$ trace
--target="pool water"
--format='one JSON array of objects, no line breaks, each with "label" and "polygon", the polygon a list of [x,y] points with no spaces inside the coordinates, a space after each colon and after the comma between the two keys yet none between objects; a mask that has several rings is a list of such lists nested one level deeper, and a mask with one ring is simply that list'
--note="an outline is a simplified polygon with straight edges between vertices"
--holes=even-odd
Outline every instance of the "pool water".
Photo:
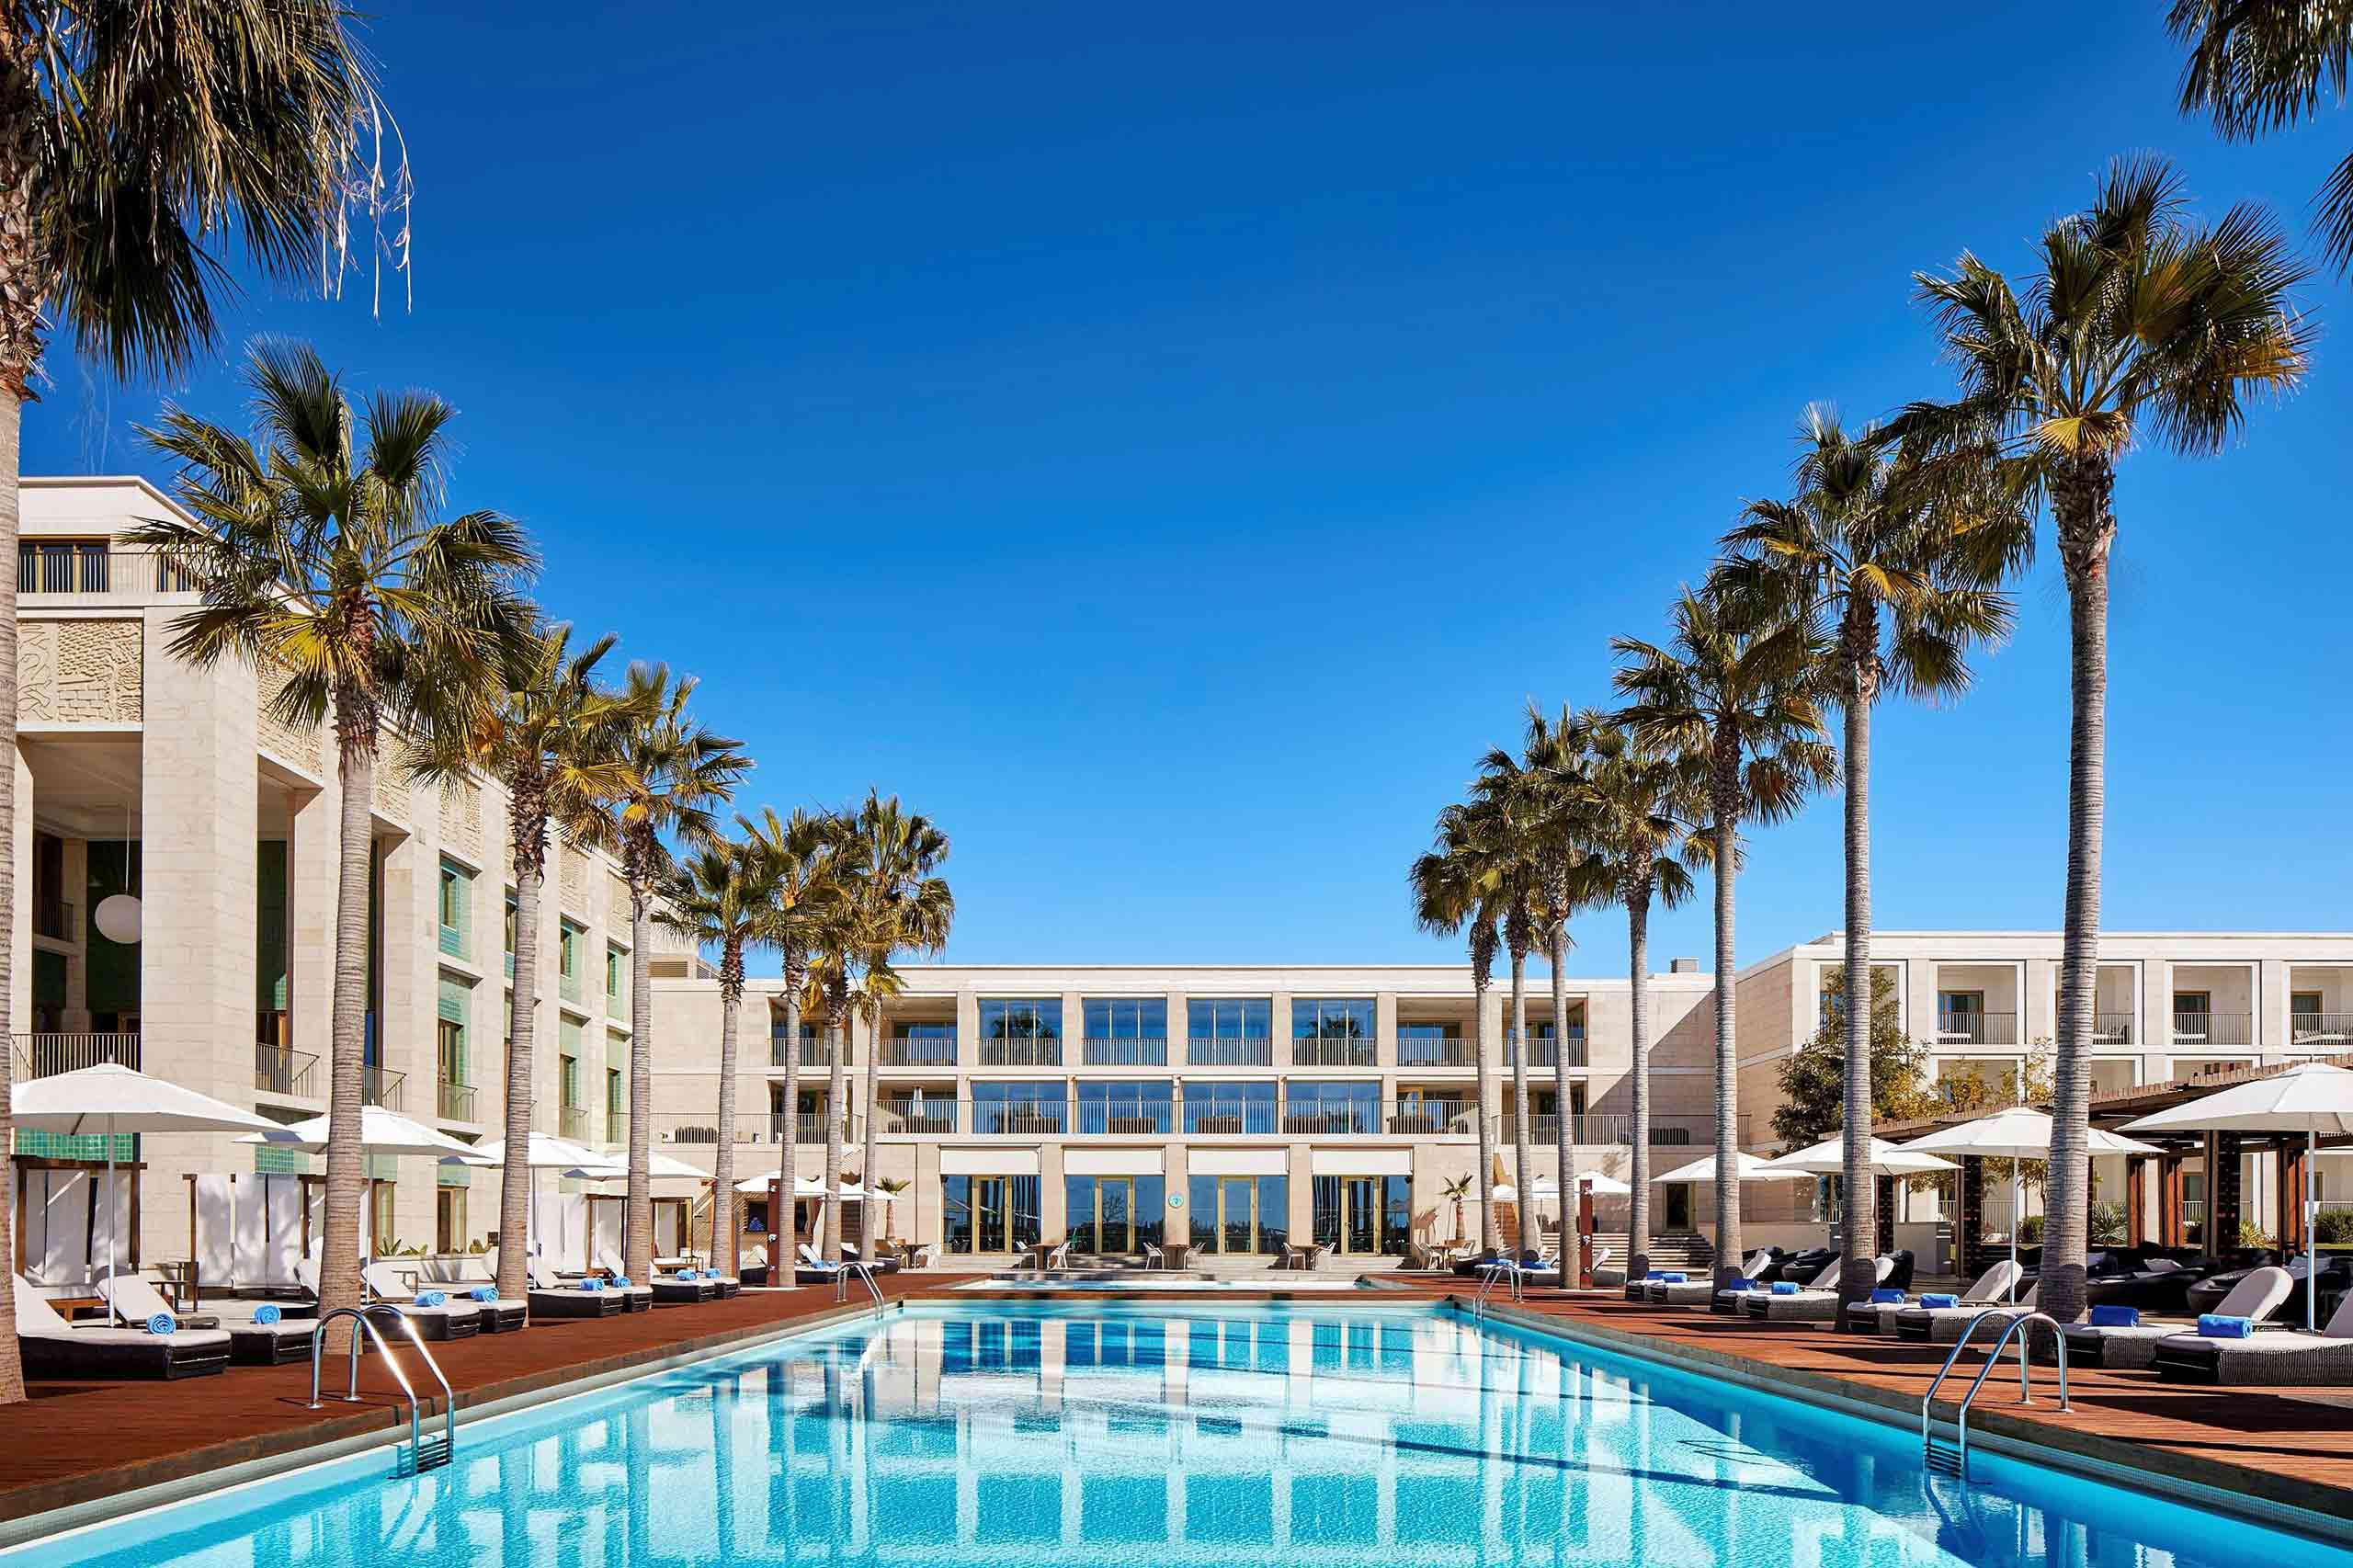
[{"label": "pool water", "polygon": [[1,1554],[4,1566],[178,1564],[244,1568],[631,1568],[703,1563],[1047,1564],[1646,1564],[1890,1568],[1911,1564],[2348,1568],[2353,1555],[2313,1540],[1980,1453],[1972,1487],[1923,1472],[1915,1435],[1428,1307],[1020,1301],[922,1307],[786,1340],[461,1430],[456,1462],[418,1478],[388,1478],[381,1452]]}]

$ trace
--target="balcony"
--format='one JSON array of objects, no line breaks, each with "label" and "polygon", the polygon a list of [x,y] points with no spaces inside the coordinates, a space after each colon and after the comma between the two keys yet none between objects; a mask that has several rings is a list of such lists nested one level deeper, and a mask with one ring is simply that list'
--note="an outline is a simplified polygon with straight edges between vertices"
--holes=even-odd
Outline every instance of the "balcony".
[{"label": "balcony", "polygon": [[319,1093],[319,1080],[315,1073],[318,1058],[313,1054],[295,1051],[290,1048],[257,1041],[255,1050],[255,1086],[257,1092],[292,1097],[315,1097]]},{"label": "balcony", "polygon": [[1477,1065],[1477,1058],[1474,1044],[1455,1034],[1443,1037],[1410,1036],[1401,1030],[1396,1043],[1397,1062],[1400,1067],[1452,1067],[1470,1068]]},{"label": "balcony", "polygon": [[2245,1047],[2253,1044],[2250,1015],[2200,1012],[2176,1012],[2172,1017],[2170,1043],[2176,1046],[2216,1047]]},{"label": "balcony", "polygon": [[1273,1064],[1272,1042],[1270,1039],[1249,1039],[1221,1037],[1194,1037],[1188,1040],[1187,1062],[1192,1066],[1267,1067]]},{"label": "balcony", "polygon": [[921,1136],[956,1133],[958,1123],[958,1101],[926,1098],[922,1100],[885,1100],[878,1108],[877,1134],[882,1136]]},{"label": "balcony", "polygon": [[440,1119],[472,1122],[475,1119],[476,1091],[472,1086],[445,1079],[437,1079],[437,1114]]},{"label": "balcony", "polygon": [[2133,1044],[2135,1027],[2134,1014],[2128,1012],[2098,1012],[2095,1015],[2093,1041],[2096,1045],[2128,1046]]},{"label": "balcony", "polygon": [[192,574],[153,551],[111,549],[97,541],[24,540],[19,544],[19,594],[96,598],[139,598],[164,593],[182,593],[197,591]]},{"label": "balcony", "polygon": [[[800,1045],[799,1065],[803,1068],[831,1069],[833,1056],[829,1044],[823,1037],[804,1037]],[[771,1036],[771,1066],[781,1067],[789,1064],[790,1041]],[[843,1065],[847,1068],[856,1065],[854,1046],[843,1051]]]},{"label": "balcony", "polygon": [[[1559,1045],[1551,1036],[1540,1036],[1529,1041],[1529,1066],[1532,1068],[1556,1068],[1560,1063]],[[1572,1066],[1586,1066],[1586,1038],[1582,1028],[1573,1028],[1568,1037],[1570,1051],[1568,1064]],[[1518,1045],[1506,1033],[1503,1065],[1507,1068],[1514,1066]]]},{"label": "balcony", "polygon": [[1082,1052],[1083,1064],[1089,1066],[1166,1066],[1168,1042],[1165,1038],[1088,1038],[1083,1040]]},{"label": "balcony", "polygon": [[1315,1101],[1295,1106],[1287,1100],[1282,1119],[1282,1131],[1284,1136],[1368,1136],[1381,1131],[1382,1120],[1378,1101],[1354,1102]]},{"label": "balcony", "polygon": [[605,1143],[624,1146],[629,1142],[629,1117],[625,1111],[616,1111],[608,1109],[605,1119],[606,1124]]},{"label": "balcony", "polygon": [[1173,1097],[1124,1099],[1103,1103],[1081,1102],[1076,1106],[1075,1131],[1083,1135],[1163,1137],[1172,1134],[1176,1124],[1176,1102]]},{"label": "balcony", "polygon": [[40,896],[34,900],[33,930],[36,936],[66,942],[77,940],[81,930],[78,905],[61,897]]},{"label": "balcony", "polygon": [[2018,1043],[2016,1014],[2012,1012],[1993,1012],[1972,1010],[1938,1013],[1936,1043],[1946,1045],[2014,1045]]},{"label": "balcony", "polygon": [[404,1093],[404,1073],[372,1065],[363,1065],[361,1072],[362,1103],[398,1112],[402,1108]]},{"label": "balcony", "polygon": [[131,1033],[43,1033],[16,1035],[16,1075],[19,1080],[43,1077],[109,1062],[138,1069],[141,1065],[141,1036]]},{"label": "balcony", "polygon": [[952,1067],[957,1063],[958,1043],[956,1036],[902,1036],[881,1041],[877,1045],[879,1065],[885,1067]]},{"label": "balcony", "polygon": [[967,1102],[970,1131],[974,1135],[1063,1136],[1070,1124],[1065,1103],[1056,1100],[997,1102],[994,1101]]},{"label": "balcony", "polygon": [[1372,1040],[1353,1038],[1300,1038],[1293,1040],[1291,1065],[1302,1067],[1370,1068],[1377,1064],[1376,1044]]},{"label": "balcony", "polygon": [[2296,1012],[2290,1016],[2290,1042],[2294,1048],[2344,1050],[2353,1047],[2353,1012]]},{"label": "balcony", "polygon": [[1476,1136],[1477,1129],[1474,1103],[1467,1100],[1451,1101],[1427,1099],[1398,1103],[1391,1108],[1385,1122],[1389,1133],[1408,1136]]},{"label": "balcony", "polygon": [[1063,1047],[1059,1039],[1017,1038],[983,1040],[980,1048],[980,1065],[986,1067],[1057,1067],[1063,1064]]},{"label": "balcony", "polygon": [[560,1137],[575,1142],[585,1142],[589,1136],[591,1115],[585,1107],[563,1106],[558,1110],[558,1132]]},{"label": "balcony", "polygon": [[[1592,1113],[1570,1116],[1567,1129],[1571,1144],[1577,1146],[1626,1146],[1631,1142],[1632,1118],[1625,1113]],[[1698,1123],[1652,1119],[1648,1141],[1651,1147],[1684,1147],[1713,1139],[1712,1129]],[[1562,1118],[1554,1113],[1532,1113],[1529,1119],[1529,1139],[1533,1145],[1557,1144],[1562,1130]],[[1517,1117],[1507,1112],[1498,1118],[1498,1140],[1508,1144],[1517,1142]]]}]

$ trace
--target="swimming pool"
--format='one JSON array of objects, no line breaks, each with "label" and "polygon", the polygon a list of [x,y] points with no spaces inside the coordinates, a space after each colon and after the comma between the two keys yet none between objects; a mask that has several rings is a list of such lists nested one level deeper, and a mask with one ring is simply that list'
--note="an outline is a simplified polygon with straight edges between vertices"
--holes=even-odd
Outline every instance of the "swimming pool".
[{"label": "swimming pool", "polygon": [[4,1568],[148,1564],[321,1568],[613,1568],[704,1563],[1049,1564],[1370,1564],[1616,1563],[1881,1568],[1915,1564],[2347,1568],[2353,1555],[2309,1540],[1981,1453],[1972,1487],[1924,1475],[1913,1435],[1429,1307],[1016,1301],[909,1307],[461,1429],[456,1462],[418,1478],[387,1479],[381,1451],[1,1554]]}]

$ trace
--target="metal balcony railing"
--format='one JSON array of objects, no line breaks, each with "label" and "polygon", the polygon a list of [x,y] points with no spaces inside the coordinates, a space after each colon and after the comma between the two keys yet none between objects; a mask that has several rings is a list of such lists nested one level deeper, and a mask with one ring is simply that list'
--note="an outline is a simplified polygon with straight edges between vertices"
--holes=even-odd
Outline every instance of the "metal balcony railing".
[{"label": "metal balcony railing", "polygon": [[1993,1045],[2013,1045],[2018,1043],[2017,1015],[2013,1012],[1994,1012],[1972,1010],[1938,1013],[1937,1040],[1938,1044]]},{"label": "metal balcony railing", "polygon": [[2197,1012],[2173,1014],[2171,1043],[2177,1046],[2245,1046],[2252,1045],[2251,1018],[2248,1015]]},{"label": "metal balcony railing", "polygon": [[19,545],[19,594],[92,597],[142,597],[156,594],[195,592],[198,585],[191,573],[153,551],[111,549],[97,541],[25,540]]},{"label": "metal balcony railing", "polygon": [[1385,1129],[1393,1134],[1426,1137],[1443,1136],[1476,1136],[1477,1127],[1474,1105],[1469,1101],[1424,1100],[1401,1102],[1390,1108]]},{"label": "metal balcony railing", "polygon": [[[1559,1043],[1550,1036],[1540,1036],[1529,1040],[1529,1065],[1532,1068],[1554,1068],[1560,1064]],[[1573,1028],[1567,1039],[1570,1049],[1569,1064],[1574,1066],[1586,1065],[1586,1038],[1582,1028]],[[1517,1045],[1507,1031],[1504,1050],[1503,1065],[1508,1069],[1516,1063]]]},{"label": "metal balcony railing", "polygon": [[1401,1033],[1397,1040],[1397,1064],[1401,1067],[1474,1067],[1478,1062],[1473,1043],[1456,1035],[1439,1038],[1406,1036]]},{"label": "metal balcony railing", "polygon": [[1063,1062],[1063,1048],[1060,1039],[1018,1038],[983,1040],[980,1044],[979,1063],[985,1067],[1039,1067],[1060,1066]]},{"label": "metal balcony railing", "polygon": [[2290,1016],[2290,1044],[2298,1047],[2324,1047],[2344,1050],[2353,1043],[2353,1012],[2296,1012]]},{"label": "metal balcony railing", "polygon": [[953,1034],[945,1036],[904,1036],[883,1040],[877,1046],[879,1064],[885,1067],[952,1067],[957,1063],[958,1040]]},{"label": "metal balcony railing", "polygon": [[1272,1066],[1272,1039],[1250,1039],[1211,1037],[1194,1037],[1188,1040],[1187,1062],[1194,1066]]},{"label": "metal balcony railing", "polygon": [[[1631,1117],[1624,1113],[1592,1113],[1569,1117],[1569,1141],[1575,1146],[1626,1146],[1631,1142]],[[1650,1147],[1686,1147],[1712,1138],[1712,1129],[1696,1123],[1653,1119],[1649,1131]],[[1556,1143],[1560,1136],[1562,1118],[1554,1113],[1531,1113],[1529,1119],[1530,1142],[1540,1144]],[[1517,1117],[1508,1111],[1496,1119],[1498,1141],[1507,1142],[1517,1142]]]},{"label": "metal balcony railing", "polygon": [[374,1105],[389,1110],[399,1111],[402,1108],[405,1073],[375,1066],[363,1066],[361,1070],[362,1096],[364,1104]]},{"label": "metal balcony railing", "polygon": [[[828,1044],[822,1037],[803,1039],[801,1043],[799,1063],[803,1068],[831,1069],[832,1052]],[[780,1067],[788,1064],[789,1041],[771,1036],[770,1065]],[[855,1046],[846,1046],[842,1053],[844,1067],[856,1065]]]},{"label": "metal balcony railing", "polygon": [[1140,1136],[1166,1136],[1172,1133],[1176,1122],[1175,1099],[1144,1097],[1097,1103],[1082,1101],[1075,1108],[1075,1131],[1082,1135]]},{"label": "metal balcony railing", "polygon": [[[825,1118],[820,1113],[804,1113],[793,1116],[772,1112],[764,1116],[737,1117],[733,1131],[735,1143],[779,1146],[789,1123],[800,1146],[823,1146],[826,1140]],[[654,1142],[698,1146],[715,1145],[721,1139],[715,1123],[687,1120],[664,1130],[656,1129]],[[847,1114],[841,1119],[842,1141],[846,1146],[861,1142],[861,1119]]]},{"label": "metal balcony railing", "polygon": [[1151,1038],[1087,1038],[1082,1042],[1082,1063],[1090,1066],[1163,1066],[1166,1065],[1168,1040],[1164,1037]]},{"label": "metal balcony railing", "polygon": [[1332,1039],[1309,1037],[1293,1039],[1290,1064],[1302,1067],[1369,1068],[1377,1065],[1376,1042],[1370,1039],[1341,1038]]},{"label": "metal balcony railing", "polygon": [[558,1110],[558,1131],[560,1136],[577,1142],[585,1140],[589,1134],[590,1113],[585,1107],[563,1106]]},{"label": "metal balcony railing", "polygon": [[958,1101],[927,1098],[921,1100],[885,1100],[877,1109],[876,1131],[879,1136],[920,1136],[956,1133],[959,1125]]},{"label": "metal balcony railing", "polygon": [[968,1117],[970,1132],[978,1135],[1063,1136],[1071,1126],[1066,1105],[1062,1101],[1041,1100],[1038,1101],[985,1101],[965,1102],[963,1113]]},{"label": "metal balcony railing", "polygon": [[1188,1098],[1183,1102],[1182,1129],[1188,1136],[1222,1136],[1235,1135],[1264,1137],[1275,1135],[1280,1120],[1279,1104],[1274,1098],[1250,1099],[1237,1097],[1204,1099]]},{"label": "metal balcony railing", "polygon": [[445,1079],[437,1079],[437,1113],[441,1119],[472,1122],[475,1118],[476,1091],[472,1086]]},{"label": "metal balcony railing", "polygon": [[48,1032],[16,1035],[16,1074],[20,1080],[43,1077],[104,1063],[116,1063],[136,1069],[141,1066],[141,1036],[132,1033]]},{"label": "metal balcony railing", "polygon": [[61,941],[74,941],[80,934],[79,906],[61,897],[40,897],[34,900],[33,928],[35,935]]},{"label": "metal balcony railing", "polygon": [[1368,1136],[1382,1131],[1381,1110],[1378,1101],[1311,1101],[1301,1105],[1286,1100],[1281,1128],[1285,1136]]},{"label": "metal balcony railing", "polygon": [[2133,1043],[2135,1029],[2135,1016],[2129,1011],[2110,1012],[2096,1012],[2094,1023],[2094,1043],[2100,1045],[2130,1045]]},{"label": "metal balcony railing", "polygon": [[318,1058],[313,1054],[296,1051],[289,1048],[256,1041],[255,1059],[255,1085],[257,1091],[290,1096],[313,1097],[319,1093],[319,1080],[315,1073]]}]

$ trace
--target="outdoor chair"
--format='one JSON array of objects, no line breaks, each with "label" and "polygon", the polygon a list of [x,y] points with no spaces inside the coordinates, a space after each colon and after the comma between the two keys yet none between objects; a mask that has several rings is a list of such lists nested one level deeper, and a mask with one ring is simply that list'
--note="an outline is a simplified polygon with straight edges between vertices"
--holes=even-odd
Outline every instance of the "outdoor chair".
[{"label": "outdoor chair", "polygon": [[[1912,1295],[1891,1301],[1868,1300],[1847,1302],[1846,1324],[1850,1329],[1893,1336],[1898,1314],[1921,1306],[1919,1296]],[[1986,1270],[1959,1299],[1959,1305],[1979,1307],[2003,1304],[2022,1274],[2018,1266],[2004,1258]]]},{"label": "outdoor chair", "polygon": [[231,1360],[241,1365],[277,1365],[309,1359],[316,1332],[315,1319],[281,1320],[270,1323],[233,1322],[226,1324],[216,1314],[181,1315],[174,1312],[152,1282],[139,1275],[121,1275],[99,1281],[97,1290],[122,1327],[142,1328],[159,1314],[172,1316],[181,1328],[191,1330],[221,1330],[231,1336]]},{"label": "outdoor chair", "polygon": [[145,1328],[74,1327],[19,1275],[12,1278],[22,1370],[28,1380],[77,1380],[108,1378],[171,1380],[218,1373],[228,1366],[232,1350],[231,1335],[219,1330],[174,1329],[161,1335]]},{"label": "outdoor chair", "polygon": [[[2159,1343],[2185,1332],[2181,1324],[2073,1324],[2063,1329],[2070,1365],[2131,1369],[2153,1366]],[[2286,1268],[2268,1267],[2250,1271],[2216,1305],[2211,1315],[2245,1318],[2260,1325],[2272,1319],[2289,1297],[2293,1283]]]},{"label": "outdoor chair", "polygon": [[2158,1340],[2151,1361],[2162,1380],[2219,1384],[2341,1387],[2353,1383],[2353,1293],[2347,1293],[2317,1335],[2290,1329],[2259,1333],[2245,1338],[2218,1338],[2193,1333],[2176,1333]]}]

